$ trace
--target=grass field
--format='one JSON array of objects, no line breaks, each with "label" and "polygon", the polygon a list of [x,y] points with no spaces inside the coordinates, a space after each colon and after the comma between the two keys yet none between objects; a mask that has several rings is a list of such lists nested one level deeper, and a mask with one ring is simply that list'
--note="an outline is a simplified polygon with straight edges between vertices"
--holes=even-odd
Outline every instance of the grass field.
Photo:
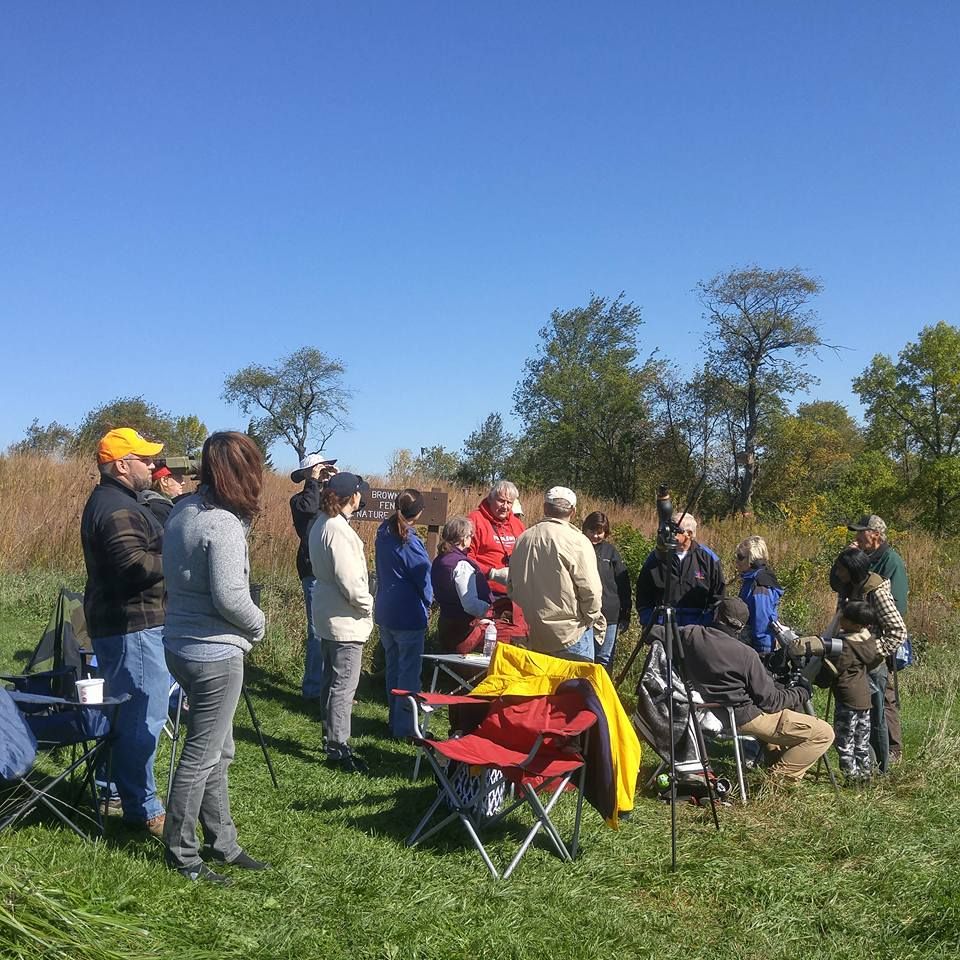
[{"label": "grass field", "polygon": [[[411,782],[412,748],[385,738],[385,710],[378,692],[362,686],[355,721],[356,743],[376,775],[363,778],[331,772],[321,762],[317,722],[298,700],[294,665],[277,671],[267,652],[248,680],[282,785],[274,792],[243,706],[237,716],[238,756],[231,773],[232,801],[242,844],[276,865],[268,874],[238,876],[229,890],[190,884],[163,867],[161,844],[109,821],[106,839],[92,846],[44,821],[0,834],[0,956],[28,958],[451,958],[470,957],[845,958],[956,957],[960,952],[960,739],[955,706],[960,667],[942,644],[902,677],[908,757],[890,776],[866,791],[834,794],[825,782],[721,811],[722,832],[714,833],[707,813],[691,807],[680,810],[679,870],[669,872],[669,808],[640,795],[634,817],[614,833],[587,807],[579,861],[563,866],[539,841],[508,882],[494,882],[461,834],[409,851],[403,842],[436,790],[427,777]],[[0,582],[0,670],[19,669],[43,626],[59,580],[54,574],[6,576]],[[504,856],[520,832],[510,821],[493,849]],[[168,747],[163,740],[157,774],[164,783]],[[569,828],[571,803],[558,819]]]}]

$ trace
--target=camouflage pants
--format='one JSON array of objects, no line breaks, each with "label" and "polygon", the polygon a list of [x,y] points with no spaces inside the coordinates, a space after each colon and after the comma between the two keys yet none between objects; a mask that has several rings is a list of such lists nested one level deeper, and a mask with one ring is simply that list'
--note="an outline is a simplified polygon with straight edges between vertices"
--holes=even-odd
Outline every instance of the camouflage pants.
[{"label": "camouflage pants", "polygon": [[857,779],[867,779],[871,776],[872,766],[870,743],[870,733],[871,727],[869,710],[854,710],[839,701],[836,704],[834,720],[835,742],[841,770],[846,777]]}]

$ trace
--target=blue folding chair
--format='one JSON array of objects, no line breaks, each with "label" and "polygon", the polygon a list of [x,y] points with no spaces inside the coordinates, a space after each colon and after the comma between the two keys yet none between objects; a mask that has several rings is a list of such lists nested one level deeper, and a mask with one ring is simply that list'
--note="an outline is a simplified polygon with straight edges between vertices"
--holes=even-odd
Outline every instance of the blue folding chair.
[{"label": "blue folding chair", "polygon": [[[95,771],[98,761],[109,755],[111,729],[115,728],[120,707],[131,697],[107,698],[99,704],[82,704],[77,701],[14,690],[0,689],[0,807],[0,831],[22,820],[33,811],[44,807],[83,839],[91,839],[78,822],[80,817],[93,821],[98,835],[103,833],[103,825],[95,781]],[[49,757],[55,767],[52,773],[40,769],[36,759],[42,756]],[[60,768],[64,751],[68,757],[66,765]],[[84,809],[88,797],[90,810]]]}]

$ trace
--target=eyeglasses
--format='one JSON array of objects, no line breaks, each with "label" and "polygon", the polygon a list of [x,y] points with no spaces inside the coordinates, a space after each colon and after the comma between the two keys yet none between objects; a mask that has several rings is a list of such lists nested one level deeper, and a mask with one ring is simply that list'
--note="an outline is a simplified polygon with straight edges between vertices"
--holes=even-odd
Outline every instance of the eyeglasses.
[{"label": "eyeglasses", "polygon": [[151,457],[145,457],[137,455],[128,455],[122,458],[123,460],[132,461],[138,461],[145,464],[153,464],[155,460]]}]

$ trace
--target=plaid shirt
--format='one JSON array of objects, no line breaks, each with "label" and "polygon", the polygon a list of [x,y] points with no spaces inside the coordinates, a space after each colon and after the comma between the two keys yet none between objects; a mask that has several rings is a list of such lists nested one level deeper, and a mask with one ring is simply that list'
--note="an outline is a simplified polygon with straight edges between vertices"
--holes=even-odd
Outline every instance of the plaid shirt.
[{"label": "plaid shirt", "polygon": [[113,478],[104,476],[87,501],[81,521],[81,538],[87,572],[87,582],[84,597],[84,610],[90,637],[97,638],[127,634],[162,625],[164,621],[164,589],[161,557],[163,530],[149,510],[138,502],[134,492]]},{"label": "plaid shirt", "polygon": [[907,632],[904,620],[895,603],[892,595],[890,582],[884,579],[880,585],[866,595],[865,599],[871,604],[877,616],[879,633],[877,641],[878,650],[885,656],[891,656],[907,638]]}]

